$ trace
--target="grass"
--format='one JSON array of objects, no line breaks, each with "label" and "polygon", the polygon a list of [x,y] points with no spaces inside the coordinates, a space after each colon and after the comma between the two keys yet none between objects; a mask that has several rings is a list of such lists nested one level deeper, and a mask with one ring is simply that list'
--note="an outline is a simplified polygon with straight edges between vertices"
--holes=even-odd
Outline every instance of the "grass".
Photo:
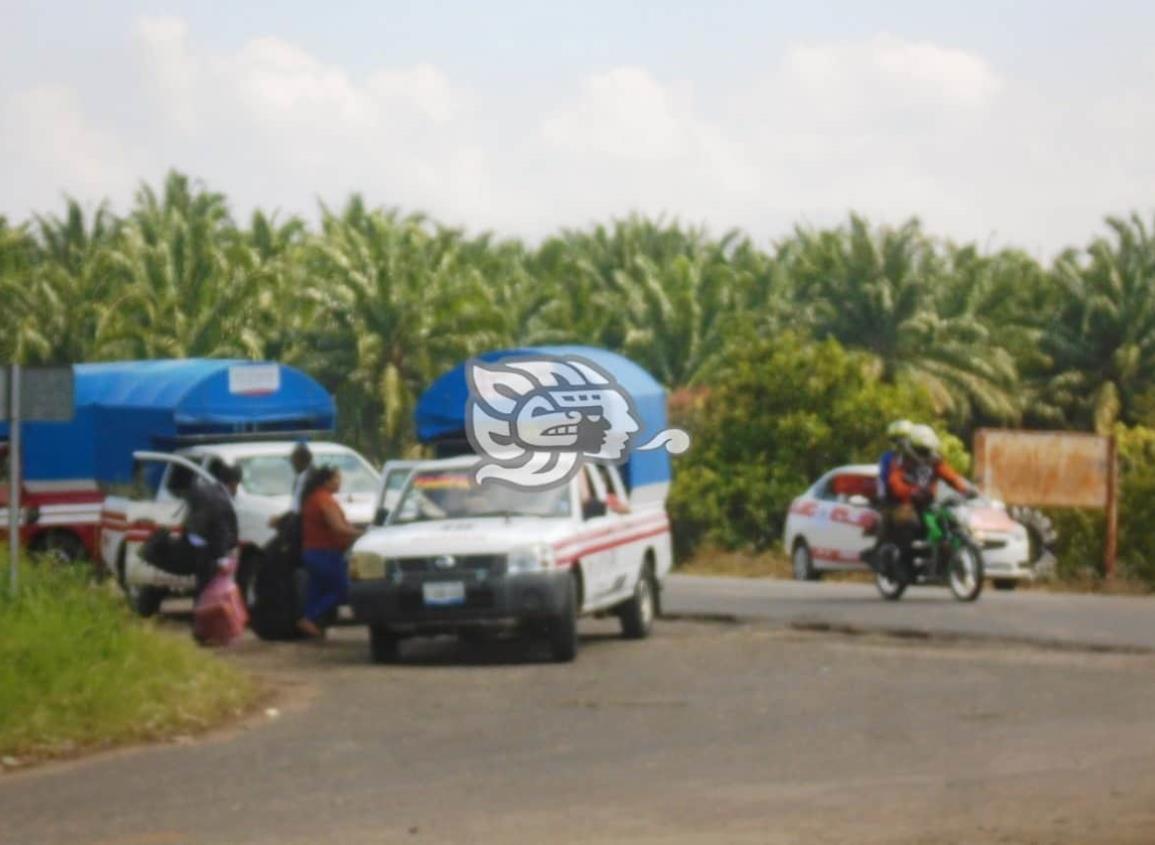
[{"label": "grass", "polygon": [[747,578],[761,577],[784,578],[792,578],[791,562],[786,554],[780,550],[769,550],[760,552],[744,551],[731,551],[715,549],[700,549],[688,559],[678,564],[677,572],[681,574],[723,576]]},{"label": "grass", "polygon": [[232,665],[197,647],[188,637],[158,629],[154,624],[133,617],[113,589],[90,583],[85,568],[40,562],[23,565],[18,595],[9,592],[7,557],[0,556],[0,756],[20,763],[128,743],[169,738],[205,730],[242,713],[254,705],[260,692],[256,684]]}]

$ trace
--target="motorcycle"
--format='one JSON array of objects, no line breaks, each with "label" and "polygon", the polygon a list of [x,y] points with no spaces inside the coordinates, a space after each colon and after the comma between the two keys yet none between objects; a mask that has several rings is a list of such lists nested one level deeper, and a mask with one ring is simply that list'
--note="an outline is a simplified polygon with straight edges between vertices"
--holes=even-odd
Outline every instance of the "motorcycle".
[{"label": "motorcycle", "polygon": [[976,600],[981,593],[984,581],[984,563],[981,549],[956,511],[965,501],[958,497],[947,497],[922,511],[924,532],[922,537],[914,541],[905,556],[896,541],[884,540],[866,555],[875,575],[876,587],[883,598],[892,601],[899,600],[910,585],[948,586],[957,601],[970,602]]}]

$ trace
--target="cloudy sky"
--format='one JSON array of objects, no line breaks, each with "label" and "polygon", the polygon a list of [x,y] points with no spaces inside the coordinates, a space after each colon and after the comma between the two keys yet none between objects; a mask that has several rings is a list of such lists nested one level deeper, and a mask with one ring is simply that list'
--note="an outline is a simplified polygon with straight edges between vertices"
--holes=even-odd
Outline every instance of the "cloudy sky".
[{"label": "cloudy sky", "polygon": [[13,218],[59,210],[64,194],[124,209],[137,185],[175,166],[227,194],[241,217],[257,206],[314,216],[320,200],[335,205],[356,190],[373,203],[421,211],[467,228],[531,237],[636,211],[669,215],[719,231],[739,226],[765,244],[798,223],[837,223],[851,208],[888,223],[918,214],[935,233],[992,246],[1015,243],[1043,256],[1099,232],[1104,215],[1155,211],[1155,2],[883,2],[707,2],[602,0],[514,2],[177,2],[0,0],[0,213]]}]

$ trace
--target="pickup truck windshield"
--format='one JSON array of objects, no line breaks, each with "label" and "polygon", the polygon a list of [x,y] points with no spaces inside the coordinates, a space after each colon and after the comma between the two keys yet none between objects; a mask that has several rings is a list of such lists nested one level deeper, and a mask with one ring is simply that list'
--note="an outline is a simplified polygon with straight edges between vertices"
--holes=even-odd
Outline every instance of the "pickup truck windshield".
[{"label": "pickup truck windshield", "polygon": [[[291,495],[294,479],[294,473],[287,455],[263,455],[239,459],[238,463],[242,473],[241,485],[250,495],[271,497]],[[329,454],[319,453],[314,455],[314,466],[332,466],[340,470],[342,477],[341,493],[376,493],[378,480],[355,455],[343,453]]]},{"label": "pickup truck windshield", "polygon": [[570,516],[570,489],[568,484],[551,490],[528,492],[492,484],[481,486],[474,483],[471,469],[456,470],[432,470],[414,472],[412,480],[396,510],[393,524],[433,520],[466,519],[493,516],[507,517],[512,516],[564,517]]}]

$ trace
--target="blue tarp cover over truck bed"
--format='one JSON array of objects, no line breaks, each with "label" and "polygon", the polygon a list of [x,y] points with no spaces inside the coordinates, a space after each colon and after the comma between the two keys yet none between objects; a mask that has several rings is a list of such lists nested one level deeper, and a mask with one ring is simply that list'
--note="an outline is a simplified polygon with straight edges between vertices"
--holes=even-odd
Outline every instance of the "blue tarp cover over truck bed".
[{"label": "blue tarp cover over truck bed", "polygon": [[[510,357],[544,355],[560,357],[573,356],[587,359],[613,376],[633,399],[640,418],[641,430],[637,433],[635,443],[645,443],[667,427],[666,390],[647,371],[629,359],[609,351],[591,347],[566,345],[516,348],[486,352],[475,357],[478,361],[491,362]],[[464,363],[439,377],[420,397],[415,411],[418,439],[427,444],[450,444],[468,449],[464,427],[468,390]],[[669,456],[664,449],[633,453],[622,469],[623,479],[630,488],[669,481],[671,473]]]},{"label": "blue tarp cover over truck bed", "polygon": [[[312,378],[295,369],[275,363],[209,359],[80,364],[75,366],[75,418],[69,422],[27,422],[22,425],[25,475],[30,480],[94,479],[103,483],[129,481],[133,471],[132,451],[171,447],[177,438],[198,435],[327,430],[335,426],[335,406],[331,395]],[[0,423],[0,439],[8,438],[8,426]]]}]

